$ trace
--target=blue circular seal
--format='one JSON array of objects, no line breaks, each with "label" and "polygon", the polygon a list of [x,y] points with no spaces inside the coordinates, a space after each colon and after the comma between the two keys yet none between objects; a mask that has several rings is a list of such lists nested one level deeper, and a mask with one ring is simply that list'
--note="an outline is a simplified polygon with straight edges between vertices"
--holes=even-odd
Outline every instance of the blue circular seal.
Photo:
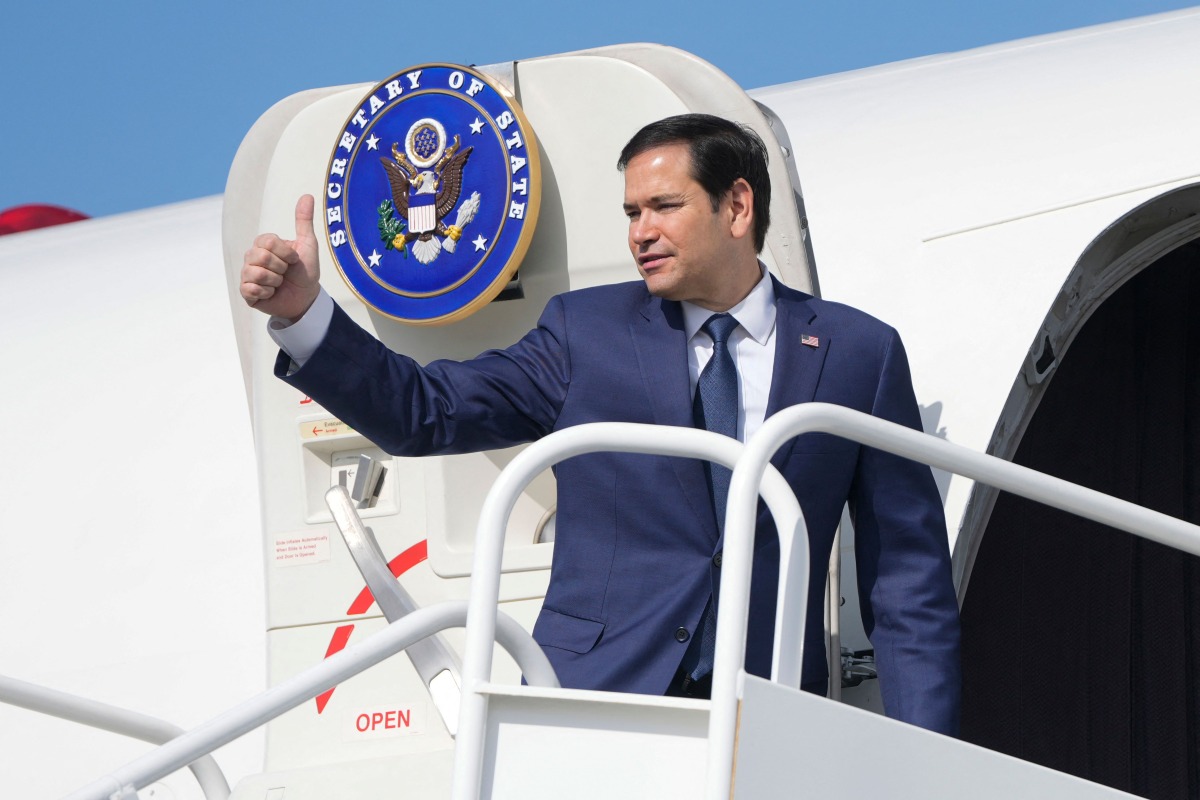
[{"label": "blue circular seal", "polygon": [[428,63],[405,70],[373,87],[342,127],[329,162],[324,198],[325,226],[335,262],[351,289],[368,305],[397,320],[413,324],[442,324],[466,317],[491,300],[511,280],[532,239],[540,204],[540,169],[538,149],[531,128],[516,102],[484,75],[464,66]]}]

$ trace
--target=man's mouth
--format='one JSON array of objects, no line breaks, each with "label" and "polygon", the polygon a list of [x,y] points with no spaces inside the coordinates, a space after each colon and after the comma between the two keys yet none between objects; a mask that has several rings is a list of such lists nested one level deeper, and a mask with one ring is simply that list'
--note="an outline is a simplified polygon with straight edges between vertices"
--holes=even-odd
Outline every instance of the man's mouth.
[{"label": "man's mouth", "polygon": [[639,265],[643,270],[652,271],[661,266],[666,260],[668,255],[659,253],[646,253],[638,256],[638,261]]}]

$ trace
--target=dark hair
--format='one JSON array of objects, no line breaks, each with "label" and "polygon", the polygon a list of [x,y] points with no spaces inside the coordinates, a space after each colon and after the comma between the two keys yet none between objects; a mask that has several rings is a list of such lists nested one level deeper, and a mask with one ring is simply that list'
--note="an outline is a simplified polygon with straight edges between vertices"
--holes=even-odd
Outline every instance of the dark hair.
[{"label": "dark hair", "polygon": [[770,181],[767,165],[768,155],[763,141],[751,128],[713,115],[693,113],[673,116],[648,124],[636,133],[622,150],[616,167],[622,172],[633,158],[651,149],[683,142],[689,148],[692,178],[704,188],[710,198],[714,211],[718,209],[722,198],[738,178],[744,178],[753,191],[754,241],[756,251],[761,253],[769,225]]}]

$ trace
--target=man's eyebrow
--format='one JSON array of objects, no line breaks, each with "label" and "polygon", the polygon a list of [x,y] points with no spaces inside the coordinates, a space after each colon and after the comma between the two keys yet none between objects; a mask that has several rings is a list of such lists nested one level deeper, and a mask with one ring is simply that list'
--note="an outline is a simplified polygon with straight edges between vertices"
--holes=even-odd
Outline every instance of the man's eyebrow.
[{"label": "man's eyebrow", "polygon": [[[682,193],[673,193],[669,194],[657,195],[648,198],[643,205],[652,206],[661,205],[665,203],[675,203],[682,202],[686,196]],[[637,208],[639,204],[626,202],[622,204],[624,210],[632,210]]]}]

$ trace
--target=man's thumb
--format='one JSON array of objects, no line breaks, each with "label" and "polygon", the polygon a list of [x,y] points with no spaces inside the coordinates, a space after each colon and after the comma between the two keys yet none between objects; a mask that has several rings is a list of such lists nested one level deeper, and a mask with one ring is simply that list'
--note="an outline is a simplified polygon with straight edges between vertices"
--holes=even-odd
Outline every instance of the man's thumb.
[{"label": "man's thumb", "polygon": [[300,197],[297,203],[295,211],[295,232],[297,241],[315,241],[314,222],[313,224],[315,201],[311,194],[305,194]]}]

